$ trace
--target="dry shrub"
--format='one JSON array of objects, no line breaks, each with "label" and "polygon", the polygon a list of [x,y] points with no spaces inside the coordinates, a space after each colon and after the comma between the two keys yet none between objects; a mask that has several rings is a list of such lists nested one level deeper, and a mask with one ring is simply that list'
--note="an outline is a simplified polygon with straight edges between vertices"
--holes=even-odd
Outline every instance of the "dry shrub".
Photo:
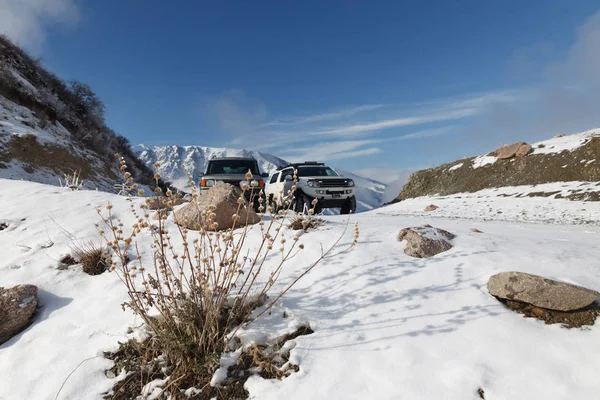
[{"label": "dry shrub", "polygon": [[111,261],[106,250],[97,246],[90,242],[88,242],[81,245],[74,247],[73,250],[74,259],[82,266],[83,271],[89,275],[98,275],[104,272],[109,268]]},{"label": "dry shrub", "polygon": [[[261,221],[252,228],[247,224],[238,229],[233,228],[240,223],[240,209],[247,206],[243,194],[252,189],[246,184],[238,200],[238,212],[232,216],[231,228],[214,233],[214,207],[200,210],[199,197],[194,183],[189,176],[193,204],[199,207],[203,225],[197,233],[175,224],[178,240],[173,239],[165,226],[166,220],[152,221],[147,208],[136,209],[133,198],[129,197],[131,211],[137,222],[128,229],[113,213],[111,204],[97,211],[103,222],[98,232],[116,256],[109,270],[116,272],[126,287],[130,300],[124,304],[142,319],[151,335],[146,350],[162,360],[162,369],[168,379],[162,395],[180,398],[182,388],[209,388],[210,378],[219,366],[219,358],[223,352],[233,350],[239,345],[232,339],[239,328],[268,312],[295,284],[325,259],[334,257],[351,249],[357,243],[358,227],[354,230],[354,240],[342,249],[338,247],[346,231],[330,246],[321,249],[320,257],[295,277],[277,293],[269,294],[278,279],[285,263],[305,249],[298,236],[285,230],[289,206],[275,214],[271,208],[266,206],[261,191],[257,207]],[[151,260],[141,254],[136,241],[141,234],[150,235],[152,242]],[[244,245],[251,228],[262,237],[259,246],[248,250]],[[133,193],[138,187],[127,170],[124,158],[119,157],[125,180]],[[175,203],[171,190],[164,192],[166,208],[172,211]],[[136,253],[136,259],[128,263],[127,254],[130,249]],[[164,195],[158,184],[155,193],[158,197]],[[155,177],[157,183],[161,176],[156,172]],[[265,210],[270,219],[263,219]],[[149,363],[148,358],[144,358],[141,363]],[[269,257],[277,252],[280,257]],[[224,385],[233,383],[227,380]]]},{"label": "dry shrub", "polygon": [[184,204],[186,202],[179,196],[174,196],[170,198],[162,196],[155,196],[157,197],[148,198],[146,202],[145,207],[149,210],[160,210],[169,209],[168,203],[171,202],[173,206]]},{"label": "dry shrub", "polygon": [[292,217],[288,227],[293,230],[301,230],[305,232],[311,229],[315,229],[325,224],[325,220],[310,215],[298,214]]}]

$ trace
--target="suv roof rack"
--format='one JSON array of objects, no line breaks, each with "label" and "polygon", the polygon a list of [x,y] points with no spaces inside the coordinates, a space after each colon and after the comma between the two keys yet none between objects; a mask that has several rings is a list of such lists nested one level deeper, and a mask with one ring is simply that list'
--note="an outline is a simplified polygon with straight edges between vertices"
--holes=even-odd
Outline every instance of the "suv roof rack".
[{"label": "suv roof rack", "polygon": [[276,169],[278,171],[286,168],[293,167],[295,168],[301,166],[323,166],[326,164],[325,163],[314,161],[303,161],[305,162],[297,163],[289,163],[286,165],[281,166]]},{"label": "suv roof rack", "polygon": [[224,157],[213,154],[210,159],[211,160],[215,159],[232,160],[252,160],[257,161],[255,157],[251,156],[234,156]]}]

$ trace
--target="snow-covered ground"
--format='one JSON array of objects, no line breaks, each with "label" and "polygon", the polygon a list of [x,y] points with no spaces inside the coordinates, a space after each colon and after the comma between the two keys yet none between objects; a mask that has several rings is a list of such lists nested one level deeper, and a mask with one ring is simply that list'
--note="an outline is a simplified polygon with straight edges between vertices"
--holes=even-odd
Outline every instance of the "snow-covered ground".
[{"label": "snow-covered ground", "polygon": [[[471,219],[493,221],[570,224],[583,224],[600,225],[600,201],[573,201],[554,197],[576,194],[585,195],[594,192],[600,192],[600,182],[575,182],[558,182],[538,185],[494,188],[471,193],[461,193],[445,196],[428,196],[404,200],[394,205],[378,209],[375,213],[381,215],[424,217],[431,218]],[[440,207],[434,211],[425,212],[424,208],[430,204],[434,204]],[[527,197],[532,193],[541,193],[552,194],[547,197]]]},{"label": "snow-covered ground", "polygon": [[[478,215],[478,197],[413,200],[350,217],[360,225],[360,243],[350,252],[324,262],[288,293],[280,307],[286,307],[293,321],[309,321],[315,333],[295,339],[290,360],[300,366],[300,371],[281,381],[267,381],[254,376],[246,384],[251,398],[263,400],[300,399],[480,399],[477,390],[483,388],[487,400],[574,399],[597,399],[600,388],[597,372],[600,349],[600,326],[568,330],[556,325],[548,326],[508,310],[486,292],[488,276],[502,271],[517,270],[600,289],[599,249],[600,229],[597,225],[570,225],[580,219],[600,221],[600,209],[597,204],[541,198],[496,198],[487,203],[493,210]],[[63,229],[82,240],[99,240],[93,224],[98,219],[95,209],[110,203],[126,225],[132,222],[125,197],[93,191],[72,192],[55,187],[29,182],[0,180],[0,222],[7,222],[8,228],[0,232],[0,285],[7,287],[26,283],[38,285],[41,307],[33,325],[0,347],[0,400],[54,399],[66,379],[58,399],[97,399],[114,384],[103,372],[112,364],[100,355],[127,338],[126,328],[140,324],[130,313],[122,311],[120,305],[126,298],[125,290],[115,274],[88,276],[76,267],[63,271],[55,269],[60,256],[69,251],[70,242]],[[404,245],[395,241],[399,229],[428,223],[456,234],[454,248],[429,259],[414,259],[403,253]],[[320,247],[333,243],[346,225],[344,216],[326,216],[326,225],[301,237],[306,249],[286,266],[279,284],[286,285],[320,255]],[[572,204],[558,225],[543,224],[547,219],[543,212],[529,214],[531,223],[482,221],[497,214],[495,207],[505,207],[503,211],[542,207],[543,202],[553,204],[544,210],[557,213]],[[260,328],[267,336],[290,329],[282,320],[259,320],[254,329]],[[462,201],[466,202],[454,219],[434,217]],[[421,211],[429,201],[441,206],[434,214]],[[249,248],[257,244],[257,232],[250,232]],[[141,245],[142,257],[150,256],[148,244]],[[484,233],[472,233],[471,228],[478,228]]]},{"label": "snow-covered ground", "polygon": [[[179,190],[189,191],[188,179],[181,165],[185,165],[186,169],[195,177],[200,173],[204,173],[209,160],[214,157],[253,157],[257,160],[260,171],[270,173],[280,166],[287,165],[287,161],[267,153],[252,150],[208,147],[202,146],[156,146],[150,147],[143,145],[138,145],[135,149],[139,158],[151,168],[156,162],[160,163],[159,172],[164,179],[171,182]],[[341,175],[352,179],[356,182],[357,213],[379,207],[384,203],[384,195],[387,185],[372,179],[366,178],[344,170],[336,169]]]}]

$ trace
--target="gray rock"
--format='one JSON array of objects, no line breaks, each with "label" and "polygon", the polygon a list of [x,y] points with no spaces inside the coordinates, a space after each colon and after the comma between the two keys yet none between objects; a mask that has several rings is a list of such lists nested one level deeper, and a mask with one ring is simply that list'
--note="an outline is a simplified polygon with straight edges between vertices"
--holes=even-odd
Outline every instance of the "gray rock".
[{"label": "gray rock", "polygon": [[593,290],[563,282],[547,279],[543,277],[519,272],[504,272],[491,276],[488,282],[488,290],[490,294],[499,298],[518,301],[528,303],[541,308],[560,311],[569,311],[581,309],[590,305],[600,297],[600,293]]},{"label": "gray rock", "polygon": [[405,253],[410,256],[420,258],[427,258],[448,250],[453,247],[450,241],[456,236],[451,233],[438,228],[434,228],[429,225],[424,225],[420,227],[405,228],[401,230],[398,235],[398,241],[408,240]]},{"label": "gray rock", "polygon": [[21,285],[8,289],[0,288],[0,344],[5,342],[26,328],[29,324],[30,320],[36,309],[38,300],[37,293],[37,287],[32,285]]}]

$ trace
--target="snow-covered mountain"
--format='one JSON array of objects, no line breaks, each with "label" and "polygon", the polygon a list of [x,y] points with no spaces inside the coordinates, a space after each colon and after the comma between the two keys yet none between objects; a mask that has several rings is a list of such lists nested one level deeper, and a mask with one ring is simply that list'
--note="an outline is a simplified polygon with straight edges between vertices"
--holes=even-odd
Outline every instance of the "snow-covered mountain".
[{"label": "snow-covered mountain", "polygon": [[[160,165],[158,170],[162,178],[170,182],[179,189],[184,190],[188,187],[188,180],[182,165],[195,177],[205,171],[208,161],[213,157],[254,157],[258,162],[261,172],[270,172],[280,166],[288,164],[285,160],[264,152],[240,149],[206,147],[202,146],[150,146],[140,145],[135,148],[138,157],[151,168],[157,161]],[[354,180],[357,188],[357,211],[360,212],[379,207],[383,204],[383,196],[387,185],[377,181],[359,176],[348,171],[337,169],[339,173]]]}]

